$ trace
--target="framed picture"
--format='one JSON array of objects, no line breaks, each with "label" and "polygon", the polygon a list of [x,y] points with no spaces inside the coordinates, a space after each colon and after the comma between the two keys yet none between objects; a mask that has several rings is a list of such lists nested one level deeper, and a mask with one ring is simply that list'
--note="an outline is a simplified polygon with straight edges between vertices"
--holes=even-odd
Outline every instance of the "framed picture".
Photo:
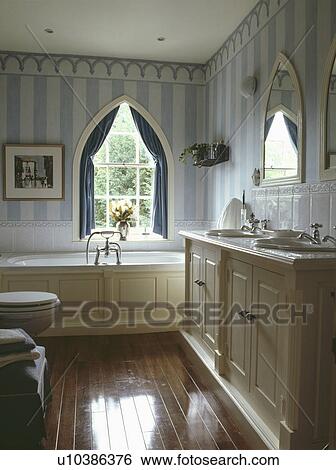
[{"label": "framed picture", "polygon": [[8,144],[4,146],[4,200],[15,200],[64,199],[64,145],[24,145]]}]

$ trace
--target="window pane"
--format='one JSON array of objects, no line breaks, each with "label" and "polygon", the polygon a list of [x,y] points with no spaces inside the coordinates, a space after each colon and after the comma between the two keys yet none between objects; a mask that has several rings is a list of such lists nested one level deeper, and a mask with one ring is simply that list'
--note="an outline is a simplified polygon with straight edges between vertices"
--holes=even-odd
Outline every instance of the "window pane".
[{"label": "window pane", "polygon": [[109,137],[109,161],[112,163],[135,163],[136,159],[136,148],[135,137],[128,135],[114,135]]},{"label": "window pane", "polygon": [[116,117],[112,128],[112,132],[116,132],[126,131],[135,132],[135,127],[133,119],[128,105],[124,103],[120,107]]},{"label": "window pane", "polygon": [[99,228],[106,227],[106,200],[104,199],[95,199],[95,215],[96,227]]},{"label": "window pane", "polygon": [[107,168],[105,167],[95,167],[94,170],[94,183],[95,195],[100,196],[104,196],[106,195],[107,185]]},{"label": "window pane", "polygon": [[132,196],[136,194],[136,168],[109,168],[109,194],[113,196]]},{"label": "window pane", "polygon": [[149,151],[147,149],[142,140],[141,138],[140,141],[140,157],[139,159],[140,163],[145,164],[152,166],[154,166],[154,163],[153,158]]},{"label": "window pane", "polygon": [[150,227],[151,223],[151,200],[147,199],[148,200],[140,200],[139,216],[140,220],[140,226],[143,227]]},{"label": "window pane", "polygon": [[[132,217],[129,221],[131,227],[135,227],[136,225],[137,214],[136,199],[129,199],[131,202],[133,206],[134,212]],[[112,198],[109,201],[109,209],[111,206],[111,204],[112,202],[117,203],[123,203],[124,201],[120,199],[116,199]],[[110,226],[115,227],[116,225],[116,220],[115,222],[112,218],[110,209],[109,210],[109,214]]]},{"label": "window pane", "polygon": [[140,195],[143,196],[149,196],[152,194],[153,176],[153,172],[154,172],[153,168],[144,168],[140,169]]},{"label": "window pane", "polygon": [[97,153],[94,158],[94,163],[105,163],[106,161],[106,150],[105,141]]}]

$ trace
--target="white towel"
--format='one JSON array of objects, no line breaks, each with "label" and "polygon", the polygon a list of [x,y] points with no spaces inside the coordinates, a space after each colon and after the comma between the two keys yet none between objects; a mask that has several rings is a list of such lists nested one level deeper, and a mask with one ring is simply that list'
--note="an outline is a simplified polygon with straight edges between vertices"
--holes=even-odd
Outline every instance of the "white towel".
[{"label": "white towel", "polygon": [[239,229],[241,226],[241,217],[242,201],[237,198],[232,198],[227,204],[223,210],[218,220],[217,225],[217,229]]},{"label": "white towel", "polygon": [[18,353],[14,353],[0,356],[0,368],[4,367],[12,363],[24,361],[33,361],[39,358],[40,354],[37,349],[28,352]]},{"label": "white towel", "polygon": [[25,341],[26,339],[24,335],[17,329],[0,329],[0,344],[5,344],[20,343]]}]

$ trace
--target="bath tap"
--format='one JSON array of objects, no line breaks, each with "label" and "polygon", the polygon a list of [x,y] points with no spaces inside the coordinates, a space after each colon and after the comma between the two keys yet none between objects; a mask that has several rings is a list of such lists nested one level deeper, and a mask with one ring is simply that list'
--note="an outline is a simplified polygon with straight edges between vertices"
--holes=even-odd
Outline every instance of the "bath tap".
[{"label": "bath tap", "polygon": [[[108,254],[113,251],[116,255],[116,264],[119,265],[121,264],[121,248],[119,244],[115,242],[110,242],[109,245],[108,250]],[[95,256],[94,265],[99,265],[100,252],[104,252],[105,253],[105,257],[109,255],[106,254],[106,246],[102,248],[99,248],[97,244],[96,248],[96,252]]]},{"label": "bath tap", "polygon": [[96,248],[95,265],[99,264],[100,253],[104,251],[105,257],[109,256],[110,252],[116,253],[117,260],[117,264],[121,264],[121,260],[122,250],[119,244],[115,242],[110,242],[110,238],[112,238],[115,234],[119,234],[121,238],[121,233],[118,231],[100,231],[102,232],[97,231],[92,233],[89,237],[87,241],[86,250],[86,263],[89,264],[89,248],[91,239],[95,236],[98,235],[105,238],[105,242],[104,247],[100,248],[97,246]]}]

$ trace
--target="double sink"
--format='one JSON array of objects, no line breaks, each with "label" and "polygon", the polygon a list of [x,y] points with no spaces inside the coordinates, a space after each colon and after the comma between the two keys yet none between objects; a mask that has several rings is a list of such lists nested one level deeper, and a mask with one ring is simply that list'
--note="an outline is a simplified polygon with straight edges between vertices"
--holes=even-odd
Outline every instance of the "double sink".
[{"label": "double sink", "polygon": [[332,252],[336,254],[336,247],[332,243],[326,242],[319,244],[312,244],[309,240],[298,238],[302,231],[288,230],[262,230],[258,228],[254,231],[252,231],[241,229],[216,229],[210,230],[205,233],[207,236],[221,238],[232,238],[255,239],[253,246],[256,248],[263,248],[275,250],[280,250],[296,252],[308,252],[312,253],[321,252]]}]

